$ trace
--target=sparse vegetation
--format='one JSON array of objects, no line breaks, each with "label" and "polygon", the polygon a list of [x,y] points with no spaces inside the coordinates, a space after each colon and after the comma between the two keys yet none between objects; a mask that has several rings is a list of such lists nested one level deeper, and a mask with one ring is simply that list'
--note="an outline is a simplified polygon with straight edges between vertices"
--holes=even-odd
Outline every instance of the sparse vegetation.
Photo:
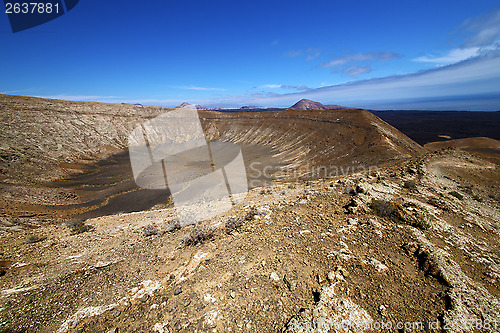
[{"label": "sparse vegetation", "polygon": [[243,225],[244,221],[244,219],[239,217],[231,217],[226,221],[225,226],[226,233],[229,234]]},{"label": "sparse vegetation", "polygon": [[[411,203],[405,205],[395,204],[394,217],[398,220],[403,223],[420,229],[425,230],[429,229],[432,225],[430,216],[428,215],[423,207]],[[413,209],[410,211],[404,208],[408,208],[410,207]]]},{"label": "sparse vegetation", "polygon": [[31,244],[40,242],[46,239],[46,237],[41,237],[37,235],[30,235],[26,241],[26,243]]},{"label": "sparse vegetation", "polygon": [[412,190],[416,189],[417,185],[415,181],[411,180],[406,180],[403,186],[403,187],[407,189]]},{"label": "sparse vegetation", "polygon": [[376,199],[371,202],[369,206],[378,216],[383,217],[387,217],[393,214],[394,212],[394,206],[392,203],[385,200],[380,199]]},{"label": "sparse vegetation", "polygon": [[255,215],[258,215],[258,211],[256,207],[254,206],[252,206],[248,212],[246,214],[244,219],[247,221],[250,221],[254,219]]},{"label": "sparse vegetation", "polygon": [[172,232],[180,229],[181,227],[178,221],[174,221],[173,223],[170,223],[166,226],[165,231],[166,232]]},{"label": "sparse vegetation", "polygon": [[66,223],[67,227],[71,230],[71,235],[74,235],[93,230],[93,227],[88,225],[84,224],[84,221],[79,220],[75,220]]},{"label": "sparse vegetation", "polygon": [[427,214],[418,214],[418,215],[413,217],[413,221],[411,224],[411,225],[420,229],[425,230],[429,229],[431,227],[430,218]]},{"label": "sparse vegetation", "polygon": [[203,243],[207,240],[212,239],[214,235],[214,231],[212,228],[204,226],[195,226],[195,227],[190,233],[190,234],[183,238],[182,241],[184,244],[189,246],[192,245],[202,244]]},{"label": "sparse vegetation", "polygon": [[158,234],[158,230],[155,226],[151,225],[149,225],[144,227],[143,227],[142,231],[144,236],[147,237],[151,236],[156,235]]}]

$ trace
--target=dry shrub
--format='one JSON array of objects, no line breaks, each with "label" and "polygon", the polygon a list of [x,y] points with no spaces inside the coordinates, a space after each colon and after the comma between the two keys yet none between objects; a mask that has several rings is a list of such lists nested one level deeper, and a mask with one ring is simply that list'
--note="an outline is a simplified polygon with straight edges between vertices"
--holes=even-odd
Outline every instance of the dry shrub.
[{"label": "dry shrub", "polygon": [[66,223],[66,225],[71,231],[71,235],[74,235],[93,230],[93,227],[88,225],[84,224],[84,221],[80,220],[74,220]]},{"label": "dry shrub", "polygon": [[226,221],[225,226],[226,233],[229,234],[233,231],[239,228],[243,225],[244,221],[244,219],[239,217],[231,217]]},{"label": "dry shrub", "polygon": [[195,226],[195,227],[190,233],[190,234],[183,238],[182,241],[185,245],[195,245],[204,243],[207,239],[212,239],[214,235],[214,231],[212,228],[204,226]]}]

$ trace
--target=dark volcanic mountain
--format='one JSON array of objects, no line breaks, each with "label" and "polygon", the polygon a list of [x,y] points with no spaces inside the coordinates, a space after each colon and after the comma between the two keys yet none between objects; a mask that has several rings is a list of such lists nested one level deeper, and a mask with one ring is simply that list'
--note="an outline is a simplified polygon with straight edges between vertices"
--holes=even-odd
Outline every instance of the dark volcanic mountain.
[{"label": "dark volcanic mountain", "polygon": [[298,110],[342,110],[347,109],[349,108],[345,107],[337,105],[323,105],[322,103],[314,101],[307,99],[302,99],[289,108],[289,109]]}]

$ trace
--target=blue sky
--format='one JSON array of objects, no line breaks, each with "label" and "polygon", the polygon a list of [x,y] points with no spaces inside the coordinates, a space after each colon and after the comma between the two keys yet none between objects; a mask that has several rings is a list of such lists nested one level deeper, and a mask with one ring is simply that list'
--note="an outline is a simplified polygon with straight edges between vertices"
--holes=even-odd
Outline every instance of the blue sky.
[{"label": "blue sky", "polygon": [[497,1],[269,1],[178,1],[150,0],[146,2],[109,0],[105,1],[82,0],[72,11],[46,24],[15,34],[11,32],[6,14],[0,14],[0,93],[78,100],[175,106],[184,101],[208,106],[239,107],[243,105],[273,106],[280,107],[289,106],[302,98],[309,98],[325,103],[377,109],[417,109],[500,110],[500,6]]}]

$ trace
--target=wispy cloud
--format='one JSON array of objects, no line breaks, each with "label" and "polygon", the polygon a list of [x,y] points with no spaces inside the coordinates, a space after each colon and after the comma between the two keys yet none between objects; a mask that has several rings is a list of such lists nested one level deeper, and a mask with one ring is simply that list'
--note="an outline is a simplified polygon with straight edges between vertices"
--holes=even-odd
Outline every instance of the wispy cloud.
[{"label": "wispy cloud", "polygon": [[[304,85],[297,86],[295,85],[275,84],[266,84],[259,86],[258,88],[265,89],[285,89],[299,91],[303,91],[312,89]],[[256,88],[257,88],[257,87],[253,87]]]},{"label": "wispy cloud", "polygon": [[180,86],[175,88],[182,89],[190,90],[203,91],[224,91],[227,89],[221,88],[208,87],[192,86]]},{"label": "wispy cloud", "polygon": [[304,85],[299,86],[291,85],[281,85],[281,88],[286,89],[300,91],[304,91],[312,89]]},{"label": "wispy cloud", "polygon": [[439,56],[423,56],[413,59],[414,61],[421,62],[440,64],[451,64],[459,62],[479,55],[480,53],[480,47],[471,47],[473,48],[459,49],[454,49],[448,52],[447,54]]},{"label": "wispy cloud", "polygon": [[397,54],[392,52],[371,52],[367,53],[360,53],[348,55],[336,58],[328,62],[322,62],[319,66],[326,68],[336,67],[340,67],[349,63],[355,62],[370,61],[385,61],[393,59],[400,57],[401,56]]},{"label": "wispy cloud", "polygon": [[458,31],[466,35],[464,43],[462,44],[462,48],[470,48],[488,46],[498,41],[500,37],[500,8],[495,8],[487,14],[467,20],[459,26]]},{"label": "wispy cloud", "polygon": [[295,58],[300,56],[305,52],[301,50],[292,50],[290,51],[286,51],[284,55],[291,58]]},{"label": "wispy cloud", "polygon": [[281,85],[279,84],[267,84],[260,86],[262,88],[267,89],[265,88],[270,89],[274,89],[281,88]]},{"label": "wispy cloud", "polygon": [[358,66],[352,65],[354,66],[350,66],[343,69],[342,72],[352,77],[355,77],[359,75],[371,72],[371,67],[369,66]]},{"label": "wispy cloud", "polygon": [[310,61],[315,59],[319,57],[321,53],[321,50],[317,48],[308,48],[305,53],[306,55],[306,61]]},{"label": "wispy cloud", "polygon": [[450,50],[440,55],[430,55],[422,56],[412,60],[420,62],[432,63],[440,65],[445,65],[457,63],[461,61],[473,58],[492,51],[500,49],[500,9],[496,9],[484,15],[471,19],[465,20],[455,31],[464,36],[464,42],[458,47]]},{"label": "wispy cloud", "polygon": [[311,47],[304,50],[293,50],[285,52],[284,55],[291,58],[296,58],[301,56],[305,56],[305,61],[309,61],[313,60],[317,58],[321,55],[321,50],[318,48],[316,48]]},{"label": "wispy cloud", "polygon": [[[325,104],[336,104],[367,108],[423,108],[432,109],[434,105],[436,109],[449,109],[462,110],[466,109],[479,110],[498,110],[500,103],[500,93],[497,89],[500,85],[500,51],[492,51],[461,62],[411,74],[374,79],[364,80],[343,84],[318,88],[300,92],[279,94],[273,93],[258,93],[251,96],[234,96],[212,100],[212,104],[228,106],[254,105],[273,106],[288,106],[303,98],[317,100]],[[439,103],[432,104],[432,101],[439,101]]]},{"label": "wispy cloud", "polygon": [[8,91],[0,91],[0,94],[14,94],[26,92],[29,92],[29,90],[10,90]]}]

